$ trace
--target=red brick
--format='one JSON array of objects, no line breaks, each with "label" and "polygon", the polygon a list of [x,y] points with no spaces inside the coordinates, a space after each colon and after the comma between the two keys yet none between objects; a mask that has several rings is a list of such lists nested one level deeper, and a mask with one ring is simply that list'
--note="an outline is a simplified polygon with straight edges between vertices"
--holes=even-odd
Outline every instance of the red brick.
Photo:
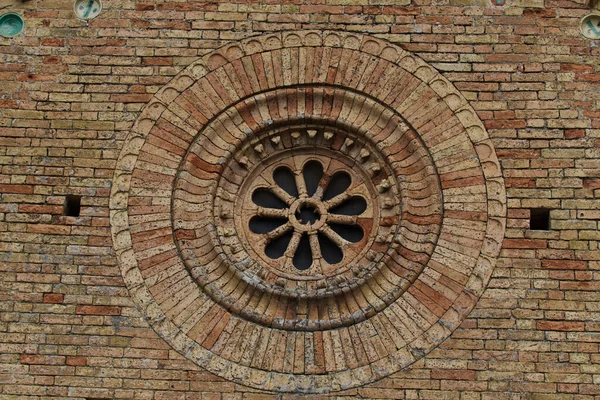
[{"label": "red brick", "polygon": [[166,66],[170,66],[174,63],[172,57],[143,57],[142,60],[142,65],[155,65]]},{"label": "red brick", "polygon": [[583,270],[587,269],[587,261],[559,260],[542,260],[542,267],[547,269],[570,270]]},{"label": "red brick", "polygon": [[585,136],[585,130],[581,129],[566,129],[564,133],[564,137],[567,139],[577,139],[584,138]]},{"label": "red brick", "polygon": [[0,184],[0,193],[5,193],[26,194],[32,194],[33,192],[33,186],[29,185],[6,184],[5,184]]},{"label": "red brick", "polygon": [[76,306],[76,314],[95,315],[99,315],[112,316],[121,314],[121,308],[116,306],[103,306],[81,305]]},{"label": "red brick", "polygon": [[525,159],[535,159],[540,158],[540,150],[523,150],[517,149],[519,150],[506,150],[500,149],[496,151],[498,157],[502,158]]},{"label": "red brick", "polygon": [[64,294],[58,293],[45,293],[43,299],[44,303],[46,303],[59,304],[63,302],[64,298]]},{"label": "red brick", "polygon": [[591,178],[585,178],[583,181],[584,188],[589,189],[600,189],[600,177],[599,179]]},{"label": "red brick", "polygon": [[86,366],[87,364],[87,359],[86,357],[78,356],[67,356],[66,359],[66,365],[73,366]]},{"label": "red brick", "polygon": [[503,246],[504,248],[515,249],[538,249],[547,247],[547,241],[543,239],[504,239]]},{"label": "red brick", "polygon": [[584,322],[552,321],[537,321],[537,329],[541,330],[558,331],[584,331]]}]

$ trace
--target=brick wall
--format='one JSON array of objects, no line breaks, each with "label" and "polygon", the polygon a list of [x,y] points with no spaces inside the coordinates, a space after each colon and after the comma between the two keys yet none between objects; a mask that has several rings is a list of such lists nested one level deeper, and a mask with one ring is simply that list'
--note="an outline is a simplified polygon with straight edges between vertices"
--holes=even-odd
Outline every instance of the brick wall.
[{"label": "brick wall", "polygon": [[[508,0],[501,8],[483,1],[331,1],[203,2],[106,0],[100,17],[87,23],[74,19],[71,1],[58,0],[0,1],[1,10],[22,13],[26,24],[23,34],[0,42],[0,398],[149,399],[257,399],[271,396],[224,380],[202,370],[172,349],[151,329],[131,299],[120,272],[111,242],[108,202],[116,161],[124,140],[143,107],[162,86],[196,59],[227,43],[261,33],[283,30],[323,29],[365,32],[403,47],[435,67],[463,93],[486,126],[500,159],[507,188],[508,216],[504,246],[490,282],[474,310],[450,338],[410,368],[370,385],[336,394],[345,397],[431,399],[553,399],[584,400],[600,398],[600,319],[598,225],[600,218],[600,136],[598,43],[581,37],[578,21],[591,11],[582,0]],[[530,230],[530,209],[550,209],[551,230]],[[64,216],[65,195],[81,195],[81,216]]]}]

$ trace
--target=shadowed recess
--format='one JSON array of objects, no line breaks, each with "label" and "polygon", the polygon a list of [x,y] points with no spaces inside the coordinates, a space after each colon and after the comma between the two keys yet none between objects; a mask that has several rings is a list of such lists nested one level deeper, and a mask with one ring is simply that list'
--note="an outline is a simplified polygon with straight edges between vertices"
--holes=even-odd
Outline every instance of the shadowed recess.
[{"label": "shadowed recess", "polygon": [[305,164],[303,170],[303,174],[308,196],[313,196],[316,191],[318,187],[319,182],[323,175],[323,167],[319,162],[315,161],[310,161]]},{"label": "shadowed recess", "polygon": [[261,234],[265,234],[270,232],[287,222],[286,219],[268,217],[260,216],[256,216],[250,219],[249,225],[249,229],[254,233]]},{"label": "shadowed recess", "polygon": [[310,242],[307,234],[303,234],[300,241],[293,258],[293,264],[296,268],[300,270],[304,270],[308,269],[312,265],[313,257],[312,252],[310,246]]},{"label": "shadowed recess", "polygon": [[298,191],[295,182],[295,177],[292,171],[284,167],[280,167],[275,170],[273,174],[273,178],[276,183],[280,187],[285,191],[291,196],[297,198],[298,196]]},{"label": "shadowed recess", "polygon": [[350,215],[359,215],[363,213],[367,208],[367,204],[365,200],[361,197],[357,196],[353,196],[328,211],[333,214]]},{"label": "shadowed recess", "polygon": [[289,207],[281,199],[274,194],[268,190],[263,188],[259,188],[253,192],[252,196],[252,200],[256,205],[267,208],[282,209]]},{"label": "shadowed recess", "polygon": [[81,196],[73,195],[67,195],[65,199],[63,210],[63,215],[76,217],[80,217],[81,203]]},{"label": "shadowed recess", "polygon": [[550,230],[550,209],[543,209],[540,208],[536,209],[530,209],[530,230]]},{"label": "shadowed recess", "polygon": [[265,248],[265,253],[268,257],[273,259],[277,259],[283,256],[289,244],[293,234],[293,230],[290,230],[285,233],[277,238],[268,243]]},{"label": "shadowed recess", "polygon": [[336,264],[342,261],[343,257],[343,253],[341,249],[325,235],[319,232],[318,237],[319,244],[323,258],[330,264]]},{"label": "shadowed recess", "polygon": [[335,173],[332,177],[324,193],[322,200],[325,201],[329,200],[341,194],[349,188],[351,184],[351,176],[346,172],[343,171]]},{"label": "shadowed recess", "polygon": [[329,223],[330,228],[334,231],[340,236],[344,239],[350,242],[355,243],[360,241],[364,237],[364,233],[362,229],[359,225],[347,225],[335,223]]},{"label": "shadowed recess", "polygon": [[316,209],[308,205],[302,205],[296,213],[296,218],[303,224],[314,224],[318,219],[319,221],[320,216]]}]

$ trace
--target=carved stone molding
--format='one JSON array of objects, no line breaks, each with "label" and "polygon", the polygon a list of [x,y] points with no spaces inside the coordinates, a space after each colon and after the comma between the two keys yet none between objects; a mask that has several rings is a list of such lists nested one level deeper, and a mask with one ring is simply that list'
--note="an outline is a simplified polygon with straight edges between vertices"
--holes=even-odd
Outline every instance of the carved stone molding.
[{"label": "carved stone molding", "polygon": [[425,62],[390,43],[364,35],[322,31],[303,31],[254,37],[216,50],[189,66],[156,94],[141,114],[124,145],[115,171],[110,204],[114,246],[127,287],[154,330],[182,355],[219,376],[255,388],[287,392],[328,392],[364,385],[405,368],[437,347],[467,316],[486,287],[501,246],[505,227],[506,199],[504,183],[492,143],[473,109],[452,84]]}]

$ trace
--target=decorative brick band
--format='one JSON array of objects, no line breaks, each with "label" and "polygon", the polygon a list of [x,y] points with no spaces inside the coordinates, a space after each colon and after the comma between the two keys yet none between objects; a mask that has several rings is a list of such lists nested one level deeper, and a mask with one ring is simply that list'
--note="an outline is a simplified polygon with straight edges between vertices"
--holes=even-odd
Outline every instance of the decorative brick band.
[{"label": "decorative brick band", "polygon": [[[197,136],[183,162],[176,180],[172,212],[178,248],[191,274],[207,294],[234,314],[269,327],[290,330],[320,330],[355,324],[373,315],[395,301],[416,278],[425,266],[437,241],[441,219],[441,186],[431,159],[422,142],[393,111],[362,95],[346,89],[312,85],[266,92],[243,100],[220,113],[209,126],[228,127],[225,131],[209,128]],[[319,194],[307,193],[301,168],[313,160],[327,167],[320,179],[324,185],[338,172],[348,171],[353,177],[346,193],[323,202],[326,186]],[[327,215],[314,231],[301,228],[292,212],[290,222],[286,209],[309,201]],[[287,232],[291,235],[288,254],[272,259],[264,255],[262,242],[282,236]],[[354,244],[330,230],[324,220],[360,225],[364,235]],[[272,190],[289,204],[281,209],[260,207],[251,198],[261,188]],[[257,215],[270,216],[274,222],[281,221],[282,229],[273,229],[272,237],[249,230],[249,218]],[[330,204],[343,205],[346,198],[365,199],[365,208],[355,220],[351,215],[327,213],[325,208],[335,210]],[[309,269],[300,270],[293,266],[293,257],[303,237],[314,242],[305,250],[316,255]],[[286,167],[299,189],[294,195],[287,194],[272,178],[276,166]],[[319,243],[325,240],[335,241],[344,255],[337,263],[322,257]],[[270,168],[272,158],[280,161]],[[368,286],[370,294],[363,294]]]},{"label": "decorative brick band", "polygon": [[[221,377],[258,388],[279,391],[328,392],[366,384],[410,365],[445,340],[470,311],[487,284],[500,249],[505,227],[505,188],[494,149],[474,111],[454,87],[426,63],[395,46],[375,38],[353,34],[314,31],[277,34],[253,38],[222,48],[193,63],[153,97],[139,118],[123,148],[115,174],[110,203],[114,245],[127,286],[153,328],[179,353]],[[298,254],[311,256],[296,264]],[[285,244],[270,245],[287,236]]]}]

